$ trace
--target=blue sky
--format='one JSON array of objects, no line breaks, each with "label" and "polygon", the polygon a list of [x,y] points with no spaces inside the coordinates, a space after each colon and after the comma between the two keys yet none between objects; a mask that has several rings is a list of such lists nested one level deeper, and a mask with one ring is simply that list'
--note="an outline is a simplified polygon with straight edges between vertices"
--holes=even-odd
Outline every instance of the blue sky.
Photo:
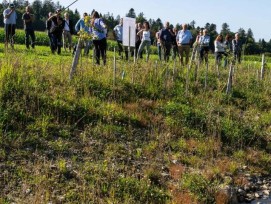
[{"label": "blue sky", "polygon": [[[113,14],[116,18],[117,15],[124,16],[128,12],[130,8],[134,8],[136,14],[143,12],[145,17],[154,19],[160,18],[163,22],[168,21],[175,26],[178,23],[189,23],[194,19],[196,22],[196,26],[203,27],[207,22],[217,24],[217,31],[220,32],[221,26],[224,22],[228,23],[231,31],[236,32],[240,27],[246,30],[251,27],[256,41],[263,37],[268,42],[271,38],[271,0],[222,0],[219,1],[211,0],[136,0],[78,0],[71,8],[73,11],[76,7],[80,13],[86,12],[90,12],[94,9],[103,14],[108,12]],[[60,5],[68,5],[74,0],[64,0],[60,1]]]}]

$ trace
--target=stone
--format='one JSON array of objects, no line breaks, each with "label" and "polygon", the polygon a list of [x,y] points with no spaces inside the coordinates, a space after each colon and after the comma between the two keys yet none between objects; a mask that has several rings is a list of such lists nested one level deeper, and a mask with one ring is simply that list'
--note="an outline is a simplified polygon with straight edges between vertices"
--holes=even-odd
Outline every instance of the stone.
[{"label": "stone", "polygon": [[245,193],[246,192],[242,189],[240,187],[237,191],[240,195],[244,195]]},{"label": "stone", "polygon": [[268,188],[269,187],[265,184],[261,187],[263,190],[267,190]]},{"label": "stone", "polygon": [[268,195],[270,194],[270,191],[269,190],[265,190],[264,189],[263,194]]},{"label": "stone", "polygon": [[25,194],[27,195],[31,193],[31,189],[26,189]]},{"label": "stone", "polygon": [[250,185],[249,184],[244,186],[244,189],[247,193],[250,189]]}]

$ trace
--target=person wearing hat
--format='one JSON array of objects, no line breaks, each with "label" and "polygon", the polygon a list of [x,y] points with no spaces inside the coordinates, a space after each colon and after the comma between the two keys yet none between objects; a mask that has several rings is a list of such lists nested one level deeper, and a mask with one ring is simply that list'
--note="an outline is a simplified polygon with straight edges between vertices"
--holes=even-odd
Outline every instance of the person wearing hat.
[{"label": "person wearing hat", "polygon": [[31,38],[31,47],[34,48],[35,46],[35,35],[33,26],[34,16],[34,15],[30,13],[30,8],[28,5],[26,8],[26,12],[22,15],[22,19],[24,23],[25,37],[25,43],[28,50],[29,48],[29,44],[30,46],[29,39],[29,35]]},{"label": "person wearing hat", "polygon": [[55,14],[48,18],[47,21],[51,21],[51,26],[49,31],[50,35],[52,38],[52,43],[51,48],[53,54],[57,49],[57,53],[60,54],[61,54],[62,40],[62,35],[65,23],[62,17],[61,16],[61,9],[57,9]]},{"label": "person wearing hat", "polygon": [[14,41],[15,29],[16,25],[17,13],[16,13],[14,4],[10,3],[8,8],[3,11],[4,22],[5,36],[5,48],[8,48],[8,43],[10,42],[11,44],[12,49],[13,47]]}]

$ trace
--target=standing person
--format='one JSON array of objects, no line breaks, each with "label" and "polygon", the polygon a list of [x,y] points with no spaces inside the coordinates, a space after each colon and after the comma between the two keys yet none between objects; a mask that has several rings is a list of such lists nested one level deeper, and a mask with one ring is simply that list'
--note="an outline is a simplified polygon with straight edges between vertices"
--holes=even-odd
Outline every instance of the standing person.
[{"label": "standing person", "polygon": [[202,30],[200,30],[198,34],[194,43],[193,44],[193,48],[192,52],[191,61],[194,61],[198,59],[198,55],[200,50],[199,42],[201,37],[203,33],[202,34]]},{"label": "standing person", "polygon": [[72,45],[72,41],[73,27],[72,22],[69,18],[69,15],[66,11],[64,14],[64,21],[63,38],[63,47],[66,52],[66,50],[67,46],[70,52],[71,52]]},{"label": "standing person", "polygon": [[61,54],[62,40],[62,35],[64,27],[64,21],[62,17],[61,16],[61,10],[59,9],[57,9],[56,13],[50,17],[49,17],[47,21],[51,21],[50,34],[50,35],[52,39],[52,53],[55,53],[56,49],[58,54]]},{"label": "standing person", "polygon": [[105,32],[106,26],[102,19],[100,17],[98,12],[96,11],[94,11],[92,15],[91,27],[92,33],[94,36],[93,43],[95,48],[95,52],[96,64],[99,65],[100,63],[100,56],[102,56],[102,59],[105,66],[106,62],[106,34]]},{"label": "standing person", "polygon": [[178,53],[178,46],[176,40],[177,35],[178,31],[177,28],[173,28],[172,34],[173,32],[172,39],[172,60],[176,60],[175,59]]},{"label": "standing person", "polygon": [[[136,35],[135,51],[136,55],[137,54],[139,49],[139,47],[142,41],[142,33],[140,33],[139,32],[141,29],[142,31],[142,25],[141,23],[137,23],[136,26],[136,33],[138,33],[140,34],[138,35]],[[143,54],[141,51],[140,56],[141,60],[143,58]]]},{"label": "standing person", "polygon": [[242,43],[239,36],[239,33],[236,33],[235,35],[235,39],[232,40],[232,44],[233,52],[235,60],[236,61],[239,63],[241,63],[241,57],[242,47]]},{"label": "standing person", "polygon": [[54,47],[52,33],[51,35],[50,31],[52,27],[52,23],[53,24],[51,19],[49,18],[51,18],[53,14],[54,13],[50,12],[48,14],[48,19],[46,20],[46,24],[47,34],[49,38],[49,45],[52,52],[53,54],[54,50]]},{"label": "standing person", "polygon": [[143,25],[143,29],[142,29],[136,34],[138,35],[142,35],[142,40],[140,45],[139,48],[137,55],[137,59],[139,59],[140,55],[142,52],[145,46],[147,48],[146,50],[147,58],[146,56],[146,61],[148,61],[149,57],[150,47],[151,43],[150,32],[150,27],[149,22],[145,21]]},{"label": "standing person", "polygon": [[[232,38],[230,34],[227,34],[225,38],[224,44],[225,44],[226,53],[231,53],[232,51]],[[229,58],[225,57],[224,62],[224,67],[225,69],[228,63],[228,59]]]},{"label": "standing person", "polygon": [[160,34],[160,30],[157,31],[155,37],[156,35],[157,46],[157,50],[159,59],[161,62],[161,49]]},{"label": "standing person", "polygon": [[[85,20],[86,21],[90,20],[87,18],[90,18],[86,12],[84,14],[83,12],[83,17],[80,19],[78,21],[75,26],[75,32],[77,33],[81,30],[82,30],[87,33],[91,32],[90,31],[89,27],[85,24]],[[84,42],[85,46],[84,51],[84,55],[88,55],[89,53],[89,51],[91,44],[92,41],[91,40],[87,40]],[[76,47],[73,52],[74,55],[76,49]]]},{"label": "standing person", "polygon": [[5,38],[5,48],[8,48],[8,43],[10,42],[12,48],[14,48],[14,41],[15,29],[16,25],[17,13],[16,13],[14,4],[10,3],[8,8],[3,11],[4,22]]},{"label": "standing person", "polygon": [[[122,53],[124,49],[123,46],[123,18],[121,18],[119,24],[114,27],[113,31],[113,35],[117,42],[118,46],[118,49],[119,55],[122,59]],[[125,59],[128,60],[128,51],[129,50],[125,49]]]},{"label": "standing person", "polygon": [[179,31],[177,35],[176,39],[178,46],[179,53],[181,64],[182,65],[184,65],[183,59],[184,57],[184,52],[186,58],[185,65],[188,65],[189,59],[190,46],[192,41],[192,36],[191,32],[187,29],[187,24],[183,24],[182,26],[182,30]]},{"label": "standing person", "polygon": [[208,55],[209,49],[210,39],[210,35],[209,37],[207,29],[204,29],[203,31],[203,35],[201,36],[199,40],[200,52],[200,62],[204,62],[203,61],[205,58],[205,63],[208,63]]},{"label": "standing person", "polygon": [[160,41],[164,54],[164,59],[167,63],[169,60],[169,58],[172,45],[172,38],[173,34],[170,29],[169,22],[166,22],[164,27],[161,31],[160,36]]},{"label": "standing person", "polygon": [[215,50],[215,64],[218,65],[219,65],[221,60],[224,54],[225,57],[227,57],[227,53],[225,51],[226,46],[223,42],[223,37],[222,35],[218,35],[214,42]]},{"label": "standing person", "polygon": [[25,44],[27,49],[29,49],[30,45],[29,38],[30,35],[31,39],[31,46],[34,50],[35,46],[35,35],[33,25],[34,18],[34,14],[31,14],[29,5],[26,8],[26,12],[22,15],[22,19],[24,22],[25,38]]}]

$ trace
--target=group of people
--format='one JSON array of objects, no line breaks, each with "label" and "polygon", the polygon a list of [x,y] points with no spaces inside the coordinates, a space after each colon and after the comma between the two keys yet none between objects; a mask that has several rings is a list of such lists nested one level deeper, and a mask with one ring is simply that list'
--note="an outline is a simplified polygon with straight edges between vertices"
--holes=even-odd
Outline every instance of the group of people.
[{"label": "group of people", "polygon": [[[176,28],[172,29],[169,26],[169,22],[166,22],[164,28],[160,30],[156,33],[157,46],[159,59],[161,60],[161,50],[163,50],[164,56],[164,60],[168,62],[171,52],[174,60],[177,52],[180,58],[181,65],[187,65],[189,62],[190,50],[193,46],[191,59],[192,61],[196,59],[198,54],[199,61],[200,63],[204,61],[208,63],[208,55],[210,48],[210,37],[207,29],[200,30],[192,47],[192,42],[193,38],[191,32],[186,28],[188,28],[187,24],[182,24],[182,29],[178,32]],[[226,35],[224,42],[222,34],[220,34],[215,38],[214,45],[215,49],[214,51],[216,64],[218,65],[223,55],[225,57],[225,61],[224,65],[226,66],[227,62],[227,57],[230,52],[232,52],[234,56],[235,62],[236,60],[239,64],[241,61],[242,43],[237,32],[233,40],[229,34]],[[185,62],[183,61],[185,57]]]},{"label": "group of people", "polygon": [[[50,40],[50,46],[53,53],[57,50],[57,53],[60,54],[61,53],[62,41],[63,40],[64,49],[68,48],[70,51],[72,47],[72,41],[73,27],[72,23],[69,19],[68,13],[64,13],[64,20],[61,16],[61,11],[62,10],[58,9],[55,14],[49,13],[48,19],[46,23],[46,27],[48,31],[48,35]],[[4,22],[5,40],[5,48],[8,48],[9,43],[13,49],[14,45],[14,39],[16,26],[17,16],[14,3],[10,3],[7,9],[3,11]],[[33,24],[35,19],[34,15],[31,11],[30,6],[26,6],[25,11],[26,12],[22,15],[22,19],[24,23],[25,39],[25,44],[27,49],[31,48],[29,47],[35,48],[36,40]],[[29,41],[31,37],[31,42]]]},{"label": "group of people", "polygon": [[[93,36],[93,40],[86,40],[84,53],[88,54],[90,45],[93,44],[95,53],[96,64],[100,64],[100,58],[102,58],[103,64],[106,64],[107,32],[107,27],[102,18],[100,18],[99,14],[96,10],[90,16],[86,13],[84,13],[82,18],[78,20],[75,26],[69,18],[69,14],[65,12],[62,18],[63,11],[59,9],[54,13],[49,13],[46,23],[50,45],[52,53],[61,53],[61,48],[67,49],[71,50],[73,46],[72,41],[72,34],[83,31]],[[193,48],[191,60],[195,60],[197,53],[199,56],[200,62],[208,60],[208,56],[210,41],[210,37],[206,29],[200,30],[192,47],[193,37],[187,24],[182,24],[182,29],[178,31],[176,28],[171,28],[169,22],[166,22],[163,28],[156,32],[155,37],[159,59],[162,60],[162,52],[164,61],[169,61],[170,55],[174,60],[178,55],[181,65],[188,65],[191,47]],[[222,56],[228,56],[228,51],[232,51],[235,57],[236,61],[240,62],[242,46],[238,33],[236,33],[234,38],[232,41],[231,36],[227,35],[224,42],[222,35],[218,35],[214,42],[216,63],[219,63]],[[149,22],[143,22],[143,26],[140,22],[136,24],[136,32],[135,47],[131,49],[131,55],[136,57],[137,59],[143,58],[142,54],[145,47],[146,49],[146,60],[148,61],[150,52],[150,48],[152,39],[151,35]],[[9,4],[9,7],[3,11],[5,28],[5,45],[7,48],[9,43],[13,47],[14,38],[17,15],[15,9],[14,4]],[[35,34],[33,26],[34,16],[31,12],[31,8],[27,5],[25,12],[22,16],[22,20],[24,21],[25,39],[26,48],[35,47]],[[122,57],[122,53],[125,52],[125,59],[128,60],[128,47],[123,46],[123,20],[121,18],[119,23],[113,30],[113,35],[118,44],[119,55]]]},{"label": "group of people", "polygon": [[[46,27],[49,39],[49,43],[52,54],[53,53],[61,54],[61,48],[71,51],[73,46],[72,39],[72,35],[78,32],[83,30],[89,34],[92,34],[93,39],[86,42],[85,50],[85,54],[88,54],[90,45],[93,44],[95,48],[95,54],[96,64],[100,64],[100,57],[102,57],[103,63],[106,64],[106,53],[107,43],[106,39],[107,33],[107,27],[97,11],[94,11],[89,19],[90,20],[89,25],[85,25],[89,15],[85,12],[82,17],[74,26],[72,21],[69,18],[68,12],[64,12],[60,9],[57,9],[55,13],[50,12],[48,15],[48,18],[46,22]],[[5,34],[5,48],[8,48],[9,43],[13,49],[14,44],[14,40],[17,17],[17,15],[14,4],[10,3],[8,8],[4,10],[3,14],[5,27],[4,26]],[[30,46],[35,49],[35,43],[36,39],[33,24],[35,18],[33,12],[32,14],[30,6],[26,6],[25,13],[21,16],[24,23],[25,37],[25,45],[29,50]],[[29,42],[31,37],[31,43]]]},{"label": "group of people", "polygon": [[55,14],[54,15],[51,11],[48,15],[48,18],[46,22],[46,28],[48,32],[48,35],[50,44],[50,48],[53,54],[57,51],[58,54],[60,54],[61,52],[62,45],[65,50],[68,48],[70,52],[71,51],[73,44],[72,46],[72,42],[73,26],[72,22],[69,18],[69,15],[66,11],[64,14],[64,19],[61,15],[62,13],[61,9],[57,9]]},{"label": "group of people", "polygon": [[[188,28],[188,24],[182,24],[182,29],[178,31],[177,28],[171,28],[169,22],[166,22],[163,28],[157,31],[155,35],[155,38],[159,60],[162,60],[162,56],[164,61],[168,62],[171,55],[173,60],[178,56],[180,60],[181,65],[183,66],[188,64],[190,59],[190,50],[192,49],[191,59],[192,61],[198,58],[200,63],[204,61],[208,63],[208,54],[210,50],[210,37],[207,29],[202,29],[196,37],[194,44],[192,46],[193,38],[192,34]],[[218,35],[214,42],[215,52],[214,50],[216,64],[218,64],[223,56],[225,56],[225,66],[227,62],[227,57],[230,52],[232,52],[236,61],[240,63],[241,59],[242,44],[238,33],[236,33],[234,39],[232,40],[230,35],[225,36],[225,42],[222,35]],[[146,60],[148,60],[150,52],[151,38],[150,26],[148,22],[144,22],[142,27],[141,23],[136,23],[136,40],[135,49],[132,49],[131,55],[133,56],[135,52],[135,54],[137,59],[142,58],[142,53],[144,48],[146,48]],[[119,51],[119,55],[122,56],[122,52],[125,51],[125,59],[128,60],[128,49],[122,45],[123,33],[123,19],[120,19],[120,23],[113,29],[113,34],[118,44]]]},{"label": "group of people", "polygon": [[[84,13],[82,18],[78,20],[74,27],[69,17],[68,12],[64,13],[64,20],[61,16],[62,10],[57,10],[55,14],[50,13],[46,23],[46,27],[48,31],[48,35],[50,40],[50,46],[53,53],[57,50],[57,53],[60,54],[62,45],[62,38],[63,36],[64,49],[68,48],[71,52],[72,44],[72,40],[71,36],[74,32],[73,31],[74,29],[76,34],[80,31],[84,31],[88,34],[92,34],[93,38],[92,40],[87,40],[83,43],[85,44],[84,54],[88,55],[89,51],[90,45],[93,44],[95,51],[95,56],[96,64],[100,64],[100,58],[102,58],[103,64],[106,65],[106,54],[107,42],[106,38],[107,34],[107,27],[103,20],[97,11],[94,11],[91,16],[91,18],[87,18],[90,16],[86,13]],[[67,45],[65,44],[66,40],[68,43]]]},{"label": "group of people", "polygon": [[[14,38],[16,26],[17,15],[14,4],[10,3],[8,8],[3,11],[4,22],[5,40],[5,48],[8,48],[9,43],[13,49],[14,43]],[[31,47],[35,49],[35,35],[33,26],[34,16],[31,12],[30,8],[28,5],[25,9],[25,13],[22,15],[22,19],[24,23],[25,37],[25,43],[27,48],[29,49],[30,47],[30,36],[31,38]]]}]

